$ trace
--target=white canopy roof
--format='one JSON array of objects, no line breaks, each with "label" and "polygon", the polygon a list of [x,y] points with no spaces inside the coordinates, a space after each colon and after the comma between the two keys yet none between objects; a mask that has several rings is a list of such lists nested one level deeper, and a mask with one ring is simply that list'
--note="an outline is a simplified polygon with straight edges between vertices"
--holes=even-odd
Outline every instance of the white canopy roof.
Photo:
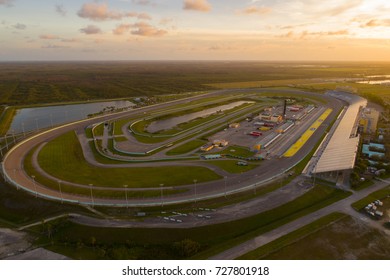
[{"label": "white canopy roof", "polygon": [[330,94],[337,98],[342,99],[350,103],[350,105],[346,110],[338,126],[332,136],[327,146],[322,154],[314,170],[314,173],[319,173],[342,170],[353,169],[355,163],[360,137],[354,137],[353,133],[359,113],[360,107],[367,107],[367,100],[358,96],[346,93],[334,92]]}]

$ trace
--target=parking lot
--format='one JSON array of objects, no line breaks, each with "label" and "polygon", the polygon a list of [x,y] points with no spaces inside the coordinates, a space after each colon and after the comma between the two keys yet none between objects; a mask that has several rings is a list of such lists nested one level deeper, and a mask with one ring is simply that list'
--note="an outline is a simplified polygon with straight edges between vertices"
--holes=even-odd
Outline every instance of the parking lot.
[{"label": "parking lot", "polygon": [[[226,128],[209,138],[209,141],[212,142],[216,139],[222,139],[228,141],[230,146],[234,145],[246,147],[249,149],[253,149],[254,146],[262,140],[266,138],[271,134],[275,134],[283,124],[283,123],[271,128],[267,131],[266,130],[260,131],[259,128],[263,126],[258,123],[265,123],[261,120],[257,116],[253,118],[248,118],[240,123],[239,127],[235,128],[232,127]],[[314,113],[318,112],[318,108],[309,113],[306,117],[301,120],[295,121],[295,125],[299,127],[307,126],[312,119],[311,117]],[[292,144],[291,141],[282,141],[283,135],[278,142],[283,144],[283,150],[278,144],[277,151],[286,150]],[[303,108],[300,112],[294,112],[287,110],[286,115],[286,119],[293,119],[298,116],[296,115],[301,113],[307,108]],[[276,114],[283,115],[283,107],[279,106],[280,107],[273,107],[269,112],[271,115]],[[280,156],[280,152],[278,153],[272,153],[272,146],[266,152]],[[251,135],[251,132],[260,132],[260,136]],[[217,152],[213,149],[213,153]],[[262,147],[263,153],[265,152]]]},{"label": "parking lot", "polygon": [[163,221],[166,223],[173,223],[171,224],[179,223],[177,224],[186,223],[195,223],[200,222],[204,220],[208,220],[212,219],[214,214],[215,214],[216,209],[202,208],[196,208],[190,213],[184,213],[173,211],[163,211],[161,212],[161,216],[158,217],[158,219]]}]

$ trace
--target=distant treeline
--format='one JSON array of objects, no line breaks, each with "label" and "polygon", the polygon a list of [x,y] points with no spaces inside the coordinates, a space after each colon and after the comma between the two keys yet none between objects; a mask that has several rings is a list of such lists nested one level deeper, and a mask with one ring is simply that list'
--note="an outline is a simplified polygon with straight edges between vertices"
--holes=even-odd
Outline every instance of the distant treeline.
[{"label": "distant treeline", "polygon": [[385,72],[390,73],[390,64],[356,63],[294,63],[280,62],[276,63],[266,62],[224,62],[52,62],[18,63],[0,63],[0,104],[15,105],[26,105],[44,103],[76,101],[99,99],[122,98],[140,96],[151,96],[165,94],[174,94],[212,89],[208,84],[215,83],[274,80],[334,77],[350,77],[356,74],[372,75]]}]

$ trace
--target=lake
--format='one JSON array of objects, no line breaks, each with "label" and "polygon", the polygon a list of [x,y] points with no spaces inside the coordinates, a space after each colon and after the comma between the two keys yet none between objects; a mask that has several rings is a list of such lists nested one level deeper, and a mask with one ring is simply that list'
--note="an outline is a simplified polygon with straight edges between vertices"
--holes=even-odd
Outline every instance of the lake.
[{"label": "lake", "polygon": [[114,101],[79,104],[53,106],[29,108],[18,109],[12,122],[8,133],[19,133],[42,129],[70,122],[81,120],[87,118],[89,114],[95,114],[109,108],[121,109],[133,107],[133,102],[121,100],[119,101]]},{"label": "lake", "polygon": [[167,130],[173,128],[179,124],[188,122],[195,119],[202,117],[203,118],[215,113],[219,111],[223,111],[231,109],[239,106],[246,103],[254,103],[249,101],[238,101],[229,104],[211,108],[207,109],[201,111],[180,116],[153,122],[146,128],[149,133],[154,133],[163,130]]}]

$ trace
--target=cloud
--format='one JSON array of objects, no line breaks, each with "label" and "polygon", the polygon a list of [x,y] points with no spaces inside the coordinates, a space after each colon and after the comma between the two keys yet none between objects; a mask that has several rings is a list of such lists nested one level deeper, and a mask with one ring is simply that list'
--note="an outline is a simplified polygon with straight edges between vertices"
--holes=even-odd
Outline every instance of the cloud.
[{"label": "cloud", "polygon": [[60,37],[56,35],[48,34],[43,34],[45,35],[40,35],[40,39],[47,40],[55,40],[60,39]]},{"label": "cloud", "polygon": [[308,36],[336,36],[347,35],[351,33],[348,30],[344,29],[343,30],[331,31],[324,32],[324,31],[319,32],[315,32],[303,31],[301,34],[301,39],[302,39]]},{"label": "cloud", "polygon": [[13,5],[14,0],[0,0],[0,5],[4,5],[8,7],[14,6]]},{"label": "cloud", "polygon": [[384,26],[385,27],[390,27],[390,19],[382,20],[373,19],[359,26],[363,28],[364,28]]},{"label": "cloud", "polygon": [[133,0],[132,2],[138,5],[148,5],[152,4],[151,1],[147,0]]},{"label": "cloud", "polygon": [[361,0],[350,0],[343,4],[330,9],[329,10],[324,13],[326,13],[332,16],[336,16],[344,13],[354,8],[359,6],[363,1]]},{"label": "cloud", "polygon": [[80,29],[80,32],[85,34],[88,35],[98,34],[102,33],[102,30],[98,27],[94,25],[88,25],[87,27],[83,28]]},{"label": "cloud", "polygon": [[57,49],[66,48],[70,48],[67,46],[57,45],[51,44],[47,44],[49,45],[45,45],[40,48],[49,49]]},{"label": "cloud", "polygon": [[12,26],[13,27],[16,29],[23,30],[27,28],[28,27],[24,24],[18,23]]},{"label": "cloud", "polygon": [[57,13],[61,15],[62,16],[66,16],[67,12],[63,6],[64,5],[56,5],[55,8]]},{"label": "cloud", "polygon": [[209,12],[211,9],[211,4],[206,0],[185,0],[184,2],[183,9],[186,10],[192,10],[204,12]]},{"label": "cloud", "polygon": [[78,13],[78,16],[84,18],[89,19],[95,21],[118,20],[129,17],[135,17],[139,19],[146,20],[151,20],[152,18],[151,16],[145,13],[126,12],[122,12],[113,10],[110,10],[106,4],[91,3],[87,3],[82,6]]},{"label": "cloud", "polygon": [[150,37],[158,37],[167,34],[167,31],[165,30],[159,29],[145,22],[140,22],[130,25],[131,30],[132,28],[131,34],[136,35]]},{"label": "cloud", "polygon": [[283,38],[292,38],[294,36],[294,32],[292,31],[290,31],[282,35],[276,37]]},{"label": "cloud", "polygon": [[171,18],[162,18],[159,23],[162,25],[168,25],[174,22],[175,21]]},{"label": "cloud", "polygon": [[128,32],[131,26],[130,24],[122,24],[118,26],[113,30],[113,34],[118,35],[122,35],[127,32]]},{"label": "cloud", "polygon": [[139,19],[146,20],[151,20],[152,18],[149,14],[145,13],[141,13],[137,15],[138,20]]},{"label": "cloud", "polygon": [[69,39],[61,39],[61,42],[68,43],[75,43],[80,42],[80,40],[73,38]]},{"label": "cloud", "polygon": [[96,21],[115,20],[119,20],[123,18],[123,14],[117,11],[113,11],[109,10],[107,4],[89,3],[85,3],[79,11],[78,14],[79,17],[90,19]]},{"label": "cloud", "polygon": [[261,7],[251,6],[246,8],[243,10],[239,12],[243,14],[258,15],[262,15],[269,14],[272,10],[271,8],[265,7]]}]

